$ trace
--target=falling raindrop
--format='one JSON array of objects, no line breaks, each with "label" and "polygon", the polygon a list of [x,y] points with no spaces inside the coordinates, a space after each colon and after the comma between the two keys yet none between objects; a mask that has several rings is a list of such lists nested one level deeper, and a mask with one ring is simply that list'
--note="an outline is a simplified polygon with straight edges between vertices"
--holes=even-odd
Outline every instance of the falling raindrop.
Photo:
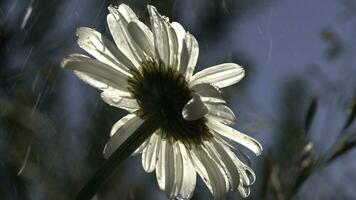
[{"label": "falling raindrop", "polygon": [[225,0],[222,0],[222,7],[224,11],[224,12],[229,13],[228,6],[226,4]]},{"label": "falling raindrop", "polygon": [[31,47],[28,52],[27,55],[22,64],[22,71],[24,69],[31,56],[33,49],[33,47]]},{"label": "falling raindrop", "polygon": [[31,147],[33,146],[29,146],[27,149],[25,157],[20,169],[19,170],[17,174],[17,176],[20,176],[25,168],[27,164],[28,159],[31,151]]},{"label": "falling raindrop", "polygon": [[30,16],[31,16],[33,10],[32,3],[28,6],[28,7],[24,16],[23,20],[21,24],[21,29],[25,29],[24,28],[26,25]]}]

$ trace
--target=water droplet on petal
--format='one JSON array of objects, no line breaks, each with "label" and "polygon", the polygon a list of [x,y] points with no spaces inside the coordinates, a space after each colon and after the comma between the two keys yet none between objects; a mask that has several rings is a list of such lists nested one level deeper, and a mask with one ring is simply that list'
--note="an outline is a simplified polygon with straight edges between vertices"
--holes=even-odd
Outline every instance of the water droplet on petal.
[{"label": "water droplet on petal", "polygon": [[184,198],[179,194],[173,199],[176,200],[187,200],[189,198]]},{"label": "water droplet on petal", "polygon": [[155,21],[154,23],[153,21],[153,26],[155,29],[159,28],[159,24]]}]

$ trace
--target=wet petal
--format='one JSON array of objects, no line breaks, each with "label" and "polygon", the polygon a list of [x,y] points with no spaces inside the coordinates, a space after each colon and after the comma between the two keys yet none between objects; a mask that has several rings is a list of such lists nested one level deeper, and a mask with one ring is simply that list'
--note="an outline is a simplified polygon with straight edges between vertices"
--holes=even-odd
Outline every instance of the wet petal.
[{"label": "wet petal", "polygon": [[[125,54],[130,60],[136,68],[139,68],[142,61],[146,59],[142,51],[134,41],[128,31],[128,24],[132,21],[136,21],[138,20],[136,16],[133,16],[134,14],[131,9],[128,6],[121,4],[118,9],[111,7],[109,7],[110,14],[107,17],[109,28],[113,36],[115,42],[120,50],[125,53]],[[132,12],[133,14],[128,14]]]},{"label": "wet petal", "polygon": [[[83,55],[77,54],[72,54],[62,60],[61,67],[76,71],[81,73],[77,73],[82,80],[85,81],[91,85],[96,86],[100,86],[100,89],[103,89],[104,84],[108,86],[112,87],[124,92],[128,92],[127,76],[121,72],[115,69],[110,66],[88,57]],[[97,83],[102,83],[101,86]],[[90,77],[89,79],[86,77]]]},{"label": "wet petal", "polygon": [[213,161],[215,162],[218,167],[219,165],[219,171],[215,172],[220,174],[219,175],[222,177],[223,177],[225,185],[225,192],[229,191],[230,187],[230,184],[232,180],[232,178],[230,174],[229,168],[227,168],[223,160],[221,160],[221,157],[213,145],[211,141],[207,142],[204,142],[204,145],[207,152],[210,156]]},{"label": "wet petal", "polygon": [[124,36],[123,29],[121,24],[119,20],[115,18],[113,14],[109,14],[107,17],[107,22],[112,36],[115,42],[117,47],[127,58],[128,59],[123,59],[122,63],[127,66],[131,68],[137,68],[139,67],[139,63],[129,47],[125,37]]},{"label": "wet petal", "polygon": [[79,71],[75,71],[75,69],[73,72],[79,79],[93,87],[97,88],[98,89],[102,90],[110,88],[108,85],[93,78],[88,75],[86,75],[86,74]]},{"label": "wet petal", "polygon": [[148,7],[148,11],[150,16],[151,24],[151,29],[154,35],[154,40],[157,53],[162,61],[166,66],[169,66],[170,62],[170,53],[171,55],[170,48],[170,32],[168,24],[167,26],[167,21],[159,14],[154,6],[149,5]]},{"label": "wet petal", "polygon": [[207,126],[217,133],[224,137],[228,138],[244,146],[249,149],[253,152],[258,156],[262,153],[262,147],[261,145],[258,141],[253,138],[234,129],[221,123],[210,118],[209,117],[207,124]]},{"label": "wet petal", "polygon": [[226,103],[221,94],[221,93],[218,88],[214,87],[213,85],[207,84],[201,83],[203,84],[198,84],[193,86],[191,89],[197,93],[198,93],[201,98],[203,102],[214,103]]},{"label": "wet petal", "polygon": [[239,171],[236,165],[235,166],[235,162],[225,150],[218,141],[214,140],[213,143],[215,151],[214,152],[217,157],[219,157],[219,160],[225,165],[227,174],[228,174],[229,179],[230,187],[232,190],[237,190],[239,186],[240,182],[240,178]]},{"label": "wet petal", "polygon": [[198,43],[192,34],[186,33],[184,39],[183,38],[180,54],[179,71],[185,76],[188,81],[191,79],[192,75],[198,59],[199,52],[199,48]]},{"label": "wet petal", "polygon": [[111,137],[105,146],[103,153],[105,158],[106,158],[110,157],[112,153],[116,151],[119,146],[129,137],[131,136],[131,135],[144,121],[136,116],[135,114],[128,114],[117,122],[112,128],[111,133]]},{"label": "wet petal", "polygon": [[125,93],[118,91],[120,90],[111,89],[107,89],[109,90],[104,90],[101,94],[101,99],[102,97],[103,101],[112,106],[113,106],[127,110],[130,112],[132,112],[139,109],[140,108],[135,99],[131,97]]},{"label": "wet petal", "polygon": [[210,118],[219,122],[227,125],[231,125],[235,124],[236,120],[235,114],[233,112],[230,108],[223,104],[217,103],[205,103],[209,111],[207,115],[207,118]]},{"label": "wet petal", "polygon": [[124,4],[120,4],[118,8],[119,13],[123,16],[124,19],[128,22],[136,20],[138,20],[137,16],[136,15],[130,7]]},{"label": "wet petal", "polygon": [[244,76],[245,73],[243,68],[240,66],[234,63],[223,63],[225,64],[215,65],[217,66],[210,67],[199,72],[194,75],[191,80],[191,86],[193,86],[202,83],[212,84],[220,88],[226,87],[236,83],[241,80]]},{"label": "wet petal", "polygon": [[147,140],[142,144],[133,152],[131,156],[135,156],[143,152],[143,151],[146,147],[148,143],[148,140]]},{"label": "wet petal", "polygon": [[170,25],[171,24],[167,23],[167,27],[169,39],[170,57],[170,61],[169,66],[175,69],[177,68],[178,64],[179,57],[178,56],[179,47],[178,44],[178,39],[176,34],[174,30]]},{"label": "wet petal", "polygon": [[168,196],[175,190],[173,190],[174,176],[174,158],[173,147],[170,143],[165,140],[161,140],[161,146],[159,154],[159,156],[156,168],[156,176],[158,183],[159,186],[161,190],[165,191]]},{"label": "wet petal", "polygon": [[184,28],[183,29],[182,25],[176,22],[172,22],[171,25],[174,30],[175,33],[177,37],[178,45],[179,46],[181,47],[183,40],[186,34],[186,32]]},{"label": "wet petal", "polygon": [[194,36],[188,33],[187,33],[185,37],[185,40],[188,52],[189,58],[188,64],[187,64],[185,72],[185,77],[189,80],[191,79],[193,72],[197,63],[198,58],[199,54],[199,46],[197,41]]},{"label": "wet petal", "polygon": [[187,67],[189,62],[189,54],[187,45],[184,38],[182,45],[182,46],[179,52],[179,58],[178,67],[177,67],[179,71],[184,76],[186,76]]},{"label": "wet petal", "polygon": [[144,150],[142,154],[142,164],[145,171],[149,173],[154,171],[158,159],[160,146],[161,142],[161,138],[158,134],[154,133],[150,138],[147,144],[147,146]]},{"label": "wet petal", "polygon": [[[249,187],[255,182],[256,178],[255,174],[252,169],[239,160],[239,158],[232,152],[230,148],[219,141],[217,141],[217,144],[221,146],[220,147],[224,149],[227,154],[231,159],[233,161],[236,168],[237,169],[240,176],[240,182],[237,188],[237,189],[240,193],[243,197],[245,197],[249,196],[250,192],[250,188]],[[236,188],[234,188],[235,189],[236,191]]]},{"label": "wet petal", "polygon": [[174,190],[174,194],[170,198],[179,197],[183,199],[190,199],[192,196],[195,188],[196,182],[196,173],[194,167],[191,163],[186,147],[181,143],[177,141],[174,145],[174,159],[175,173]]},{"label": "wet petal", "polygon": [[[185,29],[178,23],[176,22],[172,22],[171,24],[171,28],[172,27],[177,40],[177,49],[175,55],[176,53],[176,65],[174,66],[176,70],[178,70],[182,67],[180,67],[181,64],[179,63],[183,62],[183,66],[186,66],[188,62],[188,51],[185,43],[185,51],[183,54],[183,58],[181,56],[182,56],[183,45],[183,41],[185,37],[186,33]],[[182,58],[183,60],[182,62]]]},{"label": "wet petal", "polygon": [[154,41],[153,35],[150,29],[143,23],[137,20],[138,21],[133,21],[128,24],[128,30],[133,39],[142,50],[149,56],[153,58],[155,58],[155,54]]},{"label": "wet petal", "polygon": [[138,48],[138,46],[136,46],[136,44],[130,36],[128,32],[128,24],[131,22],[135,21],[139,21],[136,15],[129,6],[125,5],[126,4],[121,4],[118,8],[119,15],[115,14],[114,12],[113,15],[117,18],[119,16],[119,20],[121,25],[123,35],[122,33],[122,35],[126,40],[129,48],[138,61],[142,61],[145,60],[145,56],[143,54]]},{"label": "wet petal", "polygon": [[206,151],[202,147],[198,147],[191,151],[192,161],[196,170],[198,173],[202,178],[214,197],[214,199],[223,199],[226,189],[225,187],[226,185],[224,178],[218,173],[220,170],[219,166],[214,162]]},{"label": "wet petal", "polygon": [[184,119],[190,121],[196,120],[201,118],[205,116],[208,112],[208,109],[204,104],[201,99],[198,95],[194,94],[192,99],[184,106],[182,113]]},{"label": "wet petal", "polygon": [[85,27],[78,28],[76,33],[78,37],[78,45],[83,49],[100,61],[126,74],[129,74],[129,67],[132,65],[124,53],[119,50],[116,46],[99,32],[93,29]]}]

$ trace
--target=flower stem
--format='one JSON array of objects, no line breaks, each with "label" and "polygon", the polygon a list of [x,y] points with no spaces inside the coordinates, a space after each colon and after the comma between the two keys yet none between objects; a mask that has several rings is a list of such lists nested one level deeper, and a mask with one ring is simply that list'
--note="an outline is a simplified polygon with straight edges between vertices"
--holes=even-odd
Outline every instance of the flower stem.
[{"label": "flower stem", "polygon": [[90,200],[96,193],[99,188],[120,164],[127,158],[147,139],[158,129],[164,119],[160,114],[154,114],[144,121],[142,125],[136,129],[136,131],[112,154],[98,171],[94,175],[80,191],[75,198],[75,200]]}]

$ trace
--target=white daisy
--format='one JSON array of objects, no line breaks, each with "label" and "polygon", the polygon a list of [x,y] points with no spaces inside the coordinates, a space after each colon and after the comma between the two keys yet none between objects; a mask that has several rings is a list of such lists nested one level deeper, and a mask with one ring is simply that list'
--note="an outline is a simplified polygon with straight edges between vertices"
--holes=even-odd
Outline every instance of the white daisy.
[{"label": "white daisy", "polygon": [[255,182],[255,175],[252,169],[241,161],[234,153],[235,148],[232,143],[237,143],[249,149],[257,155],[261,155],[262,147],[258,141],[230,127],[235,121],[234,113],[226,106],[219,89],[236,83],[244,77],[244,69],[235,63],[226,63],[207,68],[193,75],[194,68],[197,62],[199,50],[197,40],[177,22],[170,23],[167,17],[161,16],[153,6],[148,6],[151,24],[151,29],[141,22],[135,14],[127,5],[122,4],[118,7],[109,7],[110,12],[107,16],[107,22],[115,44],[110,41],[98,32],[90,28],[82,27],[77,30],[78,45],[95,58],[79,54],[71,54],[63,60],[62,66],[72,70],[80,79],[94,87],[102,90],[101,97],[107,103],[113,106],[124,109],[131,113],[118,121],[111,130],[111,137],[104,150],[104,156],[108,157],[153,113],[159,112],[165,117],[159,128],[134,152],[134,156],[142,152],[142,164],[145,171],[150,172],[156,171],[156,175],[159,187],[171,198],[179,198],[188,199],[192,196],[196,183],[196,174],[198,173],[209,189],[215,199],[223,199],[226,192],[238,190],[244,198],[250,194],[249,187]]}]

